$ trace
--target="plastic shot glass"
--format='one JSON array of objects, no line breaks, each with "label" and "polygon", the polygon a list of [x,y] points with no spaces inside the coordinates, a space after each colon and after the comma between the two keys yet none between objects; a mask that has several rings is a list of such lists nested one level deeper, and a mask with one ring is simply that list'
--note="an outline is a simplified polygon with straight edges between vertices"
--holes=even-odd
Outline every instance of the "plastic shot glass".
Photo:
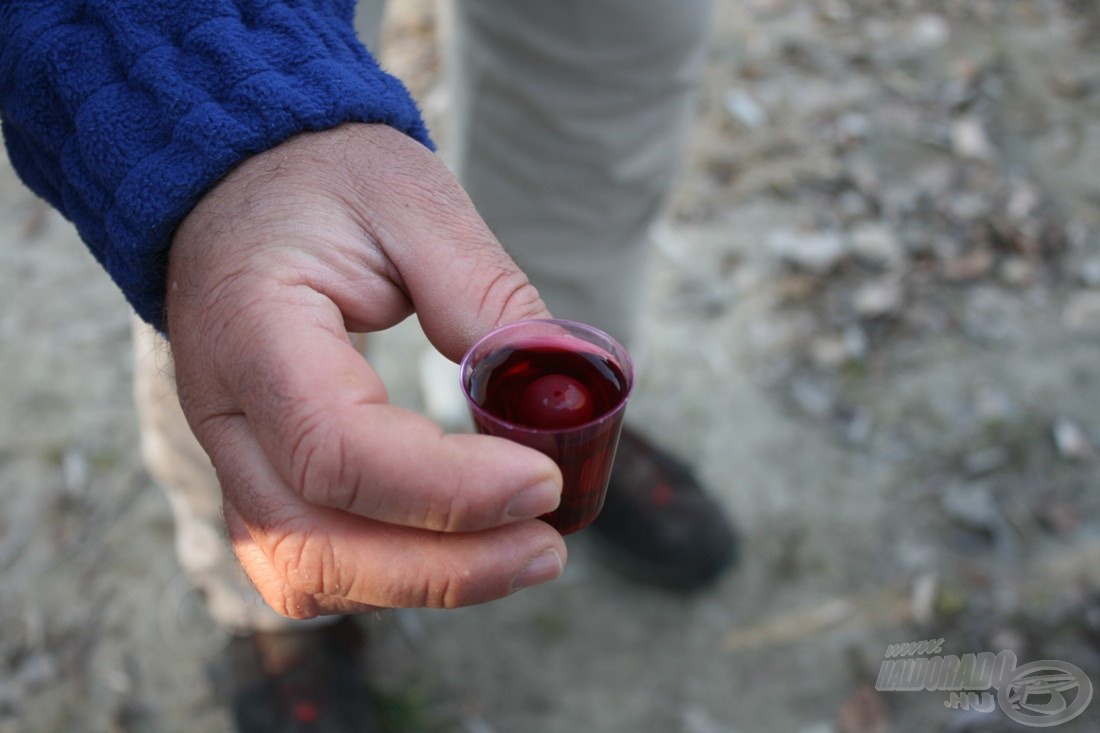
[{"label": "plastic shot glass", "polygon": [[603,505],[627,402],[633,386],[633,363],[627,351],[609,335],[587,324],[557,319],[519,321],[501,327],[484,336],[468,352],[460,365],[461,385],[478,432],[505,438],[535,449],[552,458],[561,470],[564,482],[561,503],[555,511],[540,517],[564,535],[580,530],[595,519]]}]

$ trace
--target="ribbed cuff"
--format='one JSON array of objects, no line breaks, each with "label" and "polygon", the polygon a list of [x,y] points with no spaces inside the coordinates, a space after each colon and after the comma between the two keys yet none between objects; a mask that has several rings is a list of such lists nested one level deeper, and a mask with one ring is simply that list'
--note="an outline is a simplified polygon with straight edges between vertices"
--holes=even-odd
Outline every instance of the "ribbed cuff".
[{"label": "ribbed cuff", "polygon": [[401,82],[383,72],[354,36],[349,2],[239,2],[169,3],[146,0],[100,0],[84,2],[26,3],[5,20],[0,57],[0,101],[10,158],[26,183],[73,221],[84,240],[124,293],[141,318],[163,331],[167,255],[174,229],[206,191],[242,159],[271,148],[298,132],[324,130],[349,121],[389,124],[430,147],[431,141],[415,103]]}]

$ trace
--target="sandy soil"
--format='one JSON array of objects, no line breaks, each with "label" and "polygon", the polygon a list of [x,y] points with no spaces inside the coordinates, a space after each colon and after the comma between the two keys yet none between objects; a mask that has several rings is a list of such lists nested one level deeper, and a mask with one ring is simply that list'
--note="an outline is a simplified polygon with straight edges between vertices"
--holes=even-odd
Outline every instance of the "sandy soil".
[{"label": "sandy soil", "polygon": [[[571,563],[563,580],[487,606],[451,612],[407,611],[362,619],[374,638],[369,664],[396,731],[670,733],[1026,730],[1002,714],[949,709],[945,692],[877,692],[873,687],[888,644],[942,637],[944,654],[1015,651],[1021,663],[1046,659],[1073,663],[1100,686],[1100,140],[1100,11],[1088,0],[753,0],[721,3],[691,153],[654,261],[646,323],[649,366],[631,414],[689,457],[735,517],[745,539],[741,564],[714,588],[686,599],[631,585],[600,567],[579,535],[571,540]],[[230,725],[211,664],[224,642],[179,574],[167,504],[140,466],[130,393],[129,318],[125,305],[65,223],[22,188],[5,162],[0,170],[0,657],[0,731],[228,731]],[[431,2],[414,2],[395,11],[386,38],[389,62],[416,90],[433,120],[446,114],[447,97],[438,80],[440,22]],[[422,404],[409,364],[424,346],[414,325],[381,336],[378,357],[398,403]],[[1100,701],[1058,731],[1100,731]]]}]

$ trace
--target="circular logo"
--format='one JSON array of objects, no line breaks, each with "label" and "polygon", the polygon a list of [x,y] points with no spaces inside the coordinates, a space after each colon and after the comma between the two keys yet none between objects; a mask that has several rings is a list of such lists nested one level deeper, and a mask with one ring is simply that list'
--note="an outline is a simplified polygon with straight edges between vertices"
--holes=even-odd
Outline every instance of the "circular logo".
[{"label": "circular logo", "polygon": [[1033,727],[1048,727],[1064,723],[1080,715],[1091,701],[1093,690],[1092,683],[1081,669],[1070,663],[1053,660],[1042,660],[1025,664],[1015,669],[1011,680],[1007,681],[999,691],[998,702],[1004,713],[1012,720]]}]

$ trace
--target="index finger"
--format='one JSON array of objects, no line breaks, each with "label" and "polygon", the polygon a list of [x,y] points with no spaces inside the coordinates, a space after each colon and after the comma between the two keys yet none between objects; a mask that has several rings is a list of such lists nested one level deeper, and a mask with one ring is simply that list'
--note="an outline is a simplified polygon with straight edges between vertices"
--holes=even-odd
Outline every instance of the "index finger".
[{"label": "index finger", "polygon": [[350,343],[335,306],[320,297],[311,306],[284,308],[266,307],[251,315],[250,346],[237,355],[236,371],[249,376],[238,381],[236,399],[274,467],[292,489],[309,503],[340,509],[387,523],[449,532],[483,529],[538,516],[555,509],[560,499],[561,477],[557,464],[539,452],[502,439],[477,435],[449,435],[427,418],[390,404],[380,378]]}]

